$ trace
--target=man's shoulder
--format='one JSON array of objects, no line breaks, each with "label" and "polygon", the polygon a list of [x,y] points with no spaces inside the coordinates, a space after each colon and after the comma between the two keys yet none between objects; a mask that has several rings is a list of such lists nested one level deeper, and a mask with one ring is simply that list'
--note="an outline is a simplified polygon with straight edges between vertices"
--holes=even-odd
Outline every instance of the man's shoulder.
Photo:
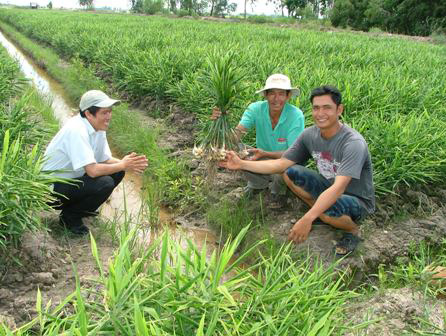
[{"label": "man's shoulder", "polygon": [[347,141],[360,141],[366,143],[365,139],[364,138],[360,132],[346,124],[343,124],[342,131]]},{"label": "man's shoulder", "polygon": [[316,136],[316,137],[321,135],[318,128],[314,125],[313,125],[304,129],[301,134],[304,137]]},{"label": "man's shoulder", "polygon": [[61,131],[64,134],[68,136],[73,135],[80,135],[80,136],[84,135],[88,135],[88,131],[86,126],[85,126],[84,122],[80,116],[74,116],[68,120],[62,128]]},{"label": "man's shoulder", "polygon": [[283,110],[292,115],[299,116],[303,116],[303,112],[296,106],[290,103],[286,103]]}]

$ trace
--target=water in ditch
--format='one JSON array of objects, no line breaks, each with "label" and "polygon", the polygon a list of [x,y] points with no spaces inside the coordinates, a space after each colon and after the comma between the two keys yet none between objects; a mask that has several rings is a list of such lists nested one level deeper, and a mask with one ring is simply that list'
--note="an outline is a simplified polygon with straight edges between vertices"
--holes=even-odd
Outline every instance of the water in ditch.
[{"label": "water in ditch", "polygon": [[[0,41],[11,57],[17,60],[23,74],[35,87],[42,96],[50,101],[55,116],[62,126],[71,116],[76,114],[78,110],[77,106],[73,105],[67,97],[62,86],[52,78],[31,59],[20,50],[0,32]],[[126,173],[124,180],[115,190],[110,198],[101,208],[101,215],[104,219],[123,221],[127,218],[146,222],[142,216],[148,216],[146,212],[141,209],[144,204],[141,194],[142,184],[142,179],[139,175]],[[166,227],[170,230],[171,236],[184,243],[184,237],[187,237],[195,242],[198,248],[206,244],[210,254],[217,239],[214,233],[208,229],[188,228],[179,228],[173,223],[172,216],[166,209],[159,210],[159,221],[160,225]],[[142,230],[145,236],[141,237],[144,241],[149,241],[156,236],[156,230]]]}]

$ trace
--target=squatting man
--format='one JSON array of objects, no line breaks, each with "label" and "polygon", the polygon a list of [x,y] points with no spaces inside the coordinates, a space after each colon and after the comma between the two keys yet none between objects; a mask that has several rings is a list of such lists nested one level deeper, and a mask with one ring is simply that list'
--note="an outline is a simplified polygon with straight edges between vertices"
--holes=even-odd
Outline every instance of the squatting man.
[{"label": "squatting man", "polygon": [[[291,86],[291,82],[289,78],[282,74],[273,74],[267,78],[264,88],[255,92],[264,96],[265,100],[255,102],[249,105],[235,129],[238,140],[252,128],[256,129],[256,148],[251,148],[248,150],[252,155],[248,158],[252,161],[270,159],[278,159],[294,142],[304,129],[304,116],[301,110],[289,103],[290,98],[299,94],[299,90]],[[285,197],[286,187],[283,182],[282,176],[277,174],[271,175],[265,174],[261,174],[245,171],[244,176],[248,183],[244,190],[244,194],[248,197],[252,196],[262,190],[266,189],[271,181],[271,207],[280,207]],[[214,109],[211,118],[216,119],[222,114],[218,109]]]},{"label": "squatting man", "polygon": [[[234,152],[229,152],[225,160],[220,163],[221,166],[233,170],[245,170],[262,174],[273,174],[282,173],[285,182],[293,193],[307,204],[310,208],[301,218],[296,221],[289,233],[289,239],[297,243],[305,241],[312,227],[313,222],[318,218],[324,222],[336,228],[344,230],[343,236],[337,244],[335,249],[338,256],[347,255],[355,249],[359,242],[359,228],[357,222],[375,209],[375,200],[372,173],[372,165],[367,143],[358,132],[340,121],[340,117],[344,109],[341,94],[338,89],[328,86],[323,86],[313,90],[310,96],[314,125],[304,130],[297,140],[279,159],[262,161],[241,160]],[[309,169],[303,166],[311,157],[315,160],[318,172]]]},{"label": "squatting man", "polygon": [[53,192],[55,199],[51,206],[60,210],[60,223],[70,231],[76,234],[85,234],[89,232],[88,227],[84,225],[82,218],[97,215],[97,211],[100,205],[106,201],[116,187],[122,180],[127,170],[137,173],[142,173],[148,165],[147,157],[133,153],[128,154],[122,159],[113,158],[105,135],[111,120],[113,106],[120,104],[119,100],[112,99],[100,90],[92,90],[85,93],[81,98],[79,106],[80,113],[68,120],[51,141],[44,154],[45,158],[44,171],[50,171],[54,176],[72,179],[70,184],[58,182],[54,184]]}]

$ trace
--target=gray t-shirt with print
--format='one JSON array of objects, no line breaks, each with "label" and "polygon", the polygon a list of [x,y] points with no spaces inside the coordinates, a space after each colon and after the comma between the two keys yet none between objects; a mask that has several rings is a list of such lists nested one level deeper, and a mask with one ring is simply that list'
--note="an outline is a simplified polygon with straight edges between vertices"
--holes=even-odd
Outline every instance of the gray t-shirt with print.
[{"label": "gray t-shirt with print", "polygon": [[344,194],[356,196],[363,204],[366,210],[369,214],[375,211],[375,195],[373,181],[373,175],[371,159],[367,144],[361,134],[347,125],[343,123],[340,129],[331,139],[325,139],[321,136],[319,127],[312,126],[304,130],[295,142],[283,155],[287,159],[293,161],[300,165],[304,165],[312,156],[315,161],[320,174],[333,184],[336,176],[348,176],[352,178]]}]

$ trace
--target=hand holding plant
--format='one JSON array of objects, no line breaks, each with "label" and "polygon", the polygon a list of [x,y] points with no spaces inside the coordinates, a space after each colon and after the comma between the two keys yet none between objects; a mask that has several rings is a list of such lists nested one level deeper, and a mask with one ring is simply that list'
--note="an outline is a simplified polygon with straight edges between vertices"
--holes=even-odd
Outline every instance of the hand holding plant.
[{"label": "hand holding plant", "polygon": [[208,166],[209,173],[215,170],[217,162],[225,159],[228,151],[239,151],[238,137],[234,129],[230,124],[228,118],[228,110],[237,108],[235,101],[237,96],[245,89],[241,83],[245,76],[236,65],[234,60],[236,59],[234,52],[229,52],[222,55],[216,52],[207,59],[208,67],[208,71],[202,78],[204,84],[203,86],[207,92],[215,101],[215,106],[211,116],[212,122],[206,135],[202,140],[200,145],[194,147],[193,152],[196,157],[204,159]]}]

